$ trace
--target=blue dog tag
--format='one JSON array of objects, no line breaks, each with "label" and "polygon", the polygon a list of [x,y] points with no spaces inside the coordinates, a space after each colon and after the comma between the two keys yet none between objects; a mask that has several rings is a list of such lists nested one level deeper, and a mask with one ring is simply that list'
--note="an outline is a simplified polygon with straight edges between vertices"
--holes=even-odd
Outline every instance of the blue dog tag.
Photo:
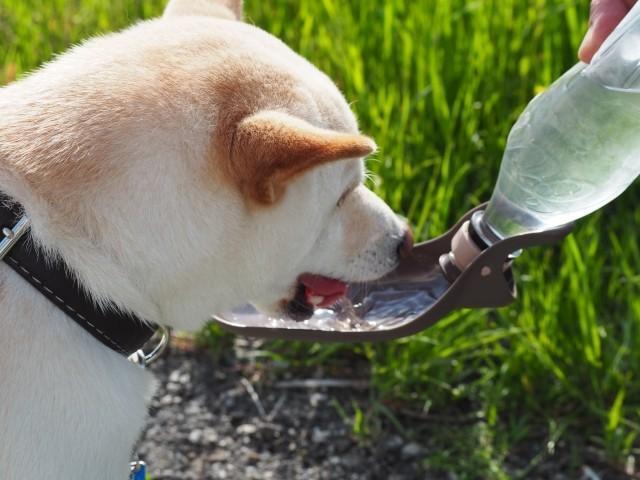
[{"label": "blue dog tag", "polygon": [[146,463],[139,461],[131,463],[131,469],[130,480],[146,480]]}]

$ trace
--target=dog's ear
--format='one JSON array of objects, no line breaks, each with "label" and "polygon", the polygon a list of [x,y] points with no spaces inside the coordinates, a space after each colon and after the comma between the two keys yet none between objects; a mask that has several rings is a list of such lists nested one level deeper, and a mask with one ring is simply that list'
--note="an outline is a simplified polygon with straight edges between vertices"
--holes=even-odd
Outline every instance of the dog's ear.
[{"label": "dog's ear", "polygon": [[245,118],[236,127],[230,146],[229,170],[233,179],[247,198],[259,204],[271,204],[277,201],[284,192],[287,182],[312,168],[337,160],[363,157],[375,151],[376,146],[373,140],[363,135],[343,133],[315,127],[305,121],[283,113],[270,111],[264,111]]},{"label": "dog's ear", "polygon": [[164,17],[191,15],[211,16],[235,20],[241,20],[243,11],[242,0],[170,0],[164,12]]}]

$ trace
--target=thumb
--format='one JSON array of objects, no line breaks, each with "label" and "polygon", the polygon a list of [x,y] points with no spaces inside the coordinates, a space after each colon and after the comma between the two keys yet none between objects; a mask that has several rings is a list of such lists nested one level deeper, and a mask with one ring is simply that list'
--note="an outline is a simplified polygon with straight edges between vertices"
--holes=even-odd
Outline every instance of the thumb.
[{"label": "thumb", "polygon": [[578,55],[581,60],[588,63],[590,61],[604,41],[629,11],[631,2],[626,2],[623,0],[593,0],[591,6],[590,21],[588,30],[579,49]]}]

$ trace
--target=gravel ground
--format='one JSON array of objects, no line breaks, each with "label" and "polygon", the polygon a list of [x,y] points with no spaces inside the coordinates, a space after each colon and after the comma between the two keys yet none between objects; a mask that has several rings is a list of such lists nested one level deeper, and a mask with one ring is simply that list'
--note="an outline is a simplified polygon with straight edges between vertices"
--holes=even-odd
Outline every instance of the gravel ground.
[{"label": "gravel ground", "polygon": [[153,480],[258,479],[306,479],[380,479],[397,480],[422,478],[421,461],[425,451],[422,445],[404,440],[394,432],[383,435],[374,445],[363,446],[351,435],[351,428],[340,415],[336,402],[348,406],[354,402],[366,402],[368,395],[366,385],[357,380],[334,381],[334,386],[316,386],[317,379],[288,379],[271,382],[252,379],[250,369],[213,361],[211,356],[201,351],[174,349],[150,367],[160,380],[160,388],[152,402],[148,426],[138,447],[138,456],[148,464]]},{"label": "gravel ground", "polygon": [[[210,353],[193,348],[191,341],[174,343],[167,353],[150,367],[159,380],[159,389],[151,404],[149,422],[138,446],[139,458],[147,462],[153,480],[196,480],[221,479],[244,480],[295,480],[338,479],[370,480],[457,479],[457,475],[423,471],[422,462],[428,453],[438,452],[428,422],[401,416],[405,431],[410,431],[410,439],[402,436],[391,422],[378,422],[372,435],[358,439],[351,424],[354,417],[353,404],[365,411],[372,401],[366,380],[367,365],[342,366],[339,371],[314,370],[275,377],[269,365],[259,365],[253,360],[260,345],[236,338],[234,348],[225,350],[230,357],[214,360]],[[554,456],[541,461],[525,478],[563,480],[569,479],[602,480],[629,478],[600,460],[595,469],[584,465],[578,472],[569,470],[566,446],[558,445]],[[540,442],[532,442],[507,461],[517,470],[524,467],[536,456],[545,440],[541,437]],[[434,428],[447,428],[464,420],[464,415],[440,418]]]}]

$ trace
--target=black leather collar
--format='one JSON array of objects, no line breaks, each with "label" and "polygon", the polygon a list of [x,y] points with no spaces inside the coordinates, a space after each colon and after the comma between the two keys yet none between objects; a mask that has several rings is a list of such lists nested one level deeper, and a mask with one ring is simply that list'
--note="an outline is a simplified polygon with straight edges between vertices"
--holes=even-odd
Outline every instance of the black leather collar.
[{"label": "black leather collar", "polygon": [[[96,304],[72,276],[64,262],[46,258],[45,253],[35,246],[29,233],[25,233],[11,248],[3,259],[5,263],[19,274],[79,325],[106,346],[126,356],[138,351],[142,346],[156,331],[156,327],[127,312],[123,312],[115,307],[100,308]],[[21,208],[4,197],[0,200],[0,240],[12,236],[11,231],[22,216]]]}]

